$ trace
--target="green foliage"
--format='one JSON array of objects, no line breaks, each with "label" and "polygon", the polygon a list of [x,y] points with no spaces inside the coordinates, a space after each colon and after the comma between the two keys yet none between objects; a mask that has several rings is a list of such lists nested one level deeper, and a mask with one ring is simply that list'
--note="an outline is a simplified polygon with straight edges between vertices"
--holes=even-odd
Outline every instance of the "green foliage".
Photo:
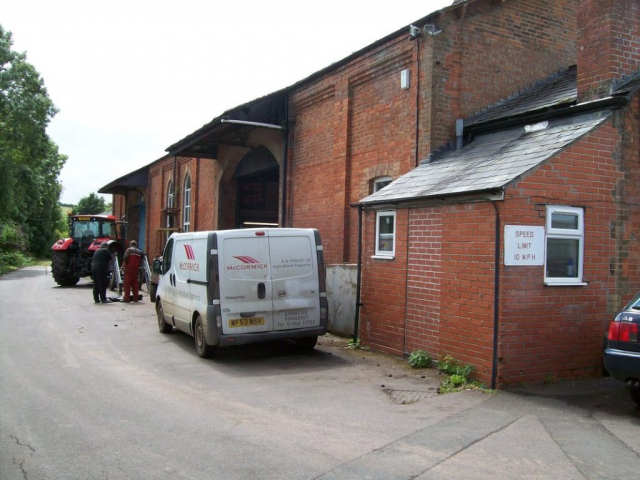
[{"label": "green foliage", "polygon": [[448,393],[458,391],[467,388],[483,388],[475,382],[470,381],[469,377],[473,370],[472,366],[467,364],[463,364],[448,354],[438,361],[438,369],[449,376],[440,384],[439,393]]},{"label": "green foliage", "polygon": [[431,365],[432,359],[430,355],[426,352],[422,350],[414,350],[410,355],[408,361],[411,367],[416,368],[425,368]]},{"label": "green foliage", "polygon": [[370,348],[361,343],[360,338],[356,339],[358,340],[352,338],[347,344],[344,348],[353,349],[359,349],[367,351],[371,349]]},{"label": "green foliage", "polygon": [[26,239],[22,230],[18,225],[13,222],[9,222],[7,223],[0,223],[0,251],[8,252],[9,251],[24,251],[26,248]]},{"label": "green foliage", "polygon": [[32,264],[33,262],[32,258],[27,255],[23,253],[18,251],[6,252],[0,250],[0,275],[10,272],[15,270]]},{"label": "green foliage", "polygon": [[81,198],[76,207],[74,213],[80,215],[93,215],[103,213],[106,209],[106,204],[104,199],[96,194],[92,192],[88,196]]},{"label": "green foliage", "polygon": [[445,355],[442,359],[438,361],[438,369],[444,373],[451,375],[458,375],[462,376],[466,378],[472,373],[473,369],[472,365],[467,365],[463,364],[449,355]]},{"label": "green foliage", "polygon": [[19,226],[14,223],[0,223],[0,275],[29,264],[32,260],[24,253],[27,241],[24,234]]},{"label": "green foliage", "polygon": [[44,255],[53,243],[55,226],[60,216],[58,205],[61,189],[58,176],[66,160],[64,155],[59,154],[57,146],[51,141],[46,133],[46,127],[57,111],[49,97],[43,81],[33,66],[27,62],[25,54],[12,51],[12,35],[0,26],[0,173],[0,224],[17,225],[25,237],[27,250],[38,255]]}]

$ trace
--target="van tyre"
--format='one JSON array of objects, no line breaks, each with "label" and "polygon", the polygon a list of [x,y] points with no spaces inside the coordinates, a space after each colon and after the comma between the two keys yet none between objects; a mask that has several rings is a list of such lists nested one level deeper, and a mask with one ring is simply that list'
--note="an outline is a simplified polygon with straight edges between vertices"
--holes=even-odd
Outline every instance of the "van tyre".
[{"label": "van tyre", "polygon": [[165,334],[171,332],[173,327],[165,321],[164,314],[162,306],[161,301],[156,302],[156,311],[159,330],[160,332]]},{"label": "van tyre", "polygon": [[304,350],[310,350],[314,349],[317,344],[318,339],[317,335],[312,337],[305,337],[297,339],[297,344],[299,349]]},{"label": "van tyre", "polygon": [[150,300],[155,303],[157,291],[157,284],[151,283],[150,285],[149,292]]},{"label": "van tyre", "polygon": [[640,405],[640,389],[631,389],[630,391],[630,395],[633,401],[638,405]]},{"label": "van tyre", "polygon": [[215,349],[213,346],[207,344],[206,341],[203,322],[199,314],[196,319],[194,335],[196,348],[198,355],[202,358],[208,358],[214,353]]}]

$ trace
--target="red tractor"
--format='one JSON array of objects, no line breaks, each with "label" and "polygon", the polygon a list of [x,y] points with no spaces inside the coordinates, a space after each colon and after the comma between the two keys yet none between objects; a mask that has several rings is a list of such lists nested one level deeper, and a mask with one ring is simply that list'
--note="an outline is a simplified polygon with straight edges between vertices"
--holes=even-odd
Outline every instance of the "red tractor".
[{"label": "red tractor", "polygon": [[[77,215],[69,217],[70,223],[70,238],[58,240],[52,247],[52,275],[59,286],[72,286],[77,284],[80,278],[91,275],[91,265],[94,252],[105,242],[109,243],[109,250],[118,260],[119,266],[124,251],[121,238],[118,234],[116,217],[112,215]],[[117,288],[115,272],[111,268],[110,275],[110,289]]]}]

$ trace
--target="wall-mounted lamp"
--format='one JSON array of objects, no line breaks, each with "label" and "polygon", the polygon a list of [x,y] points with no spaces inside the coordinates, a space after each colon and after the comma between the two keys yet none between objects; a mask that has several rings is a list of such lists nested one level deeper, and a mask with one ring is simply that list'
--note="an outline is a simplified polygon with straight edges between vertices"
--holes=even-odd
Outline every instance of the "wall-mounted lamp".
[{"label": "wall-mounted lamp", "polygon": [[421,36],[422,32],[422,30],[414,25],[410,25],[409,28],[409,40],[413,40],[416,39]]}]

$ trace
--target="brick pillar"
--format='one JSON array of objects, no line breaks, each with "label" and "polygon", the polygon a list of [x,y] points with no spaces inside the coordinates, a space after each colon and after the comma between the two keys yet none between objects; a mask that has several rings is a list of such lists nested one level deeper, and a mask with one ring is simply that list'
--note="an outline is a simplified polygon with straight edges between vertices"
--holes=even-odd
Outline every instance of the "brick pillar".
[{"label": "brick pillar", "polygon": [[612,82],[622,79],[638,71],[640,67],[640,0],[581,0],[578,12],[578,76],[577,81],[579,102],[587,101],[605,97],[609,95]]}]

